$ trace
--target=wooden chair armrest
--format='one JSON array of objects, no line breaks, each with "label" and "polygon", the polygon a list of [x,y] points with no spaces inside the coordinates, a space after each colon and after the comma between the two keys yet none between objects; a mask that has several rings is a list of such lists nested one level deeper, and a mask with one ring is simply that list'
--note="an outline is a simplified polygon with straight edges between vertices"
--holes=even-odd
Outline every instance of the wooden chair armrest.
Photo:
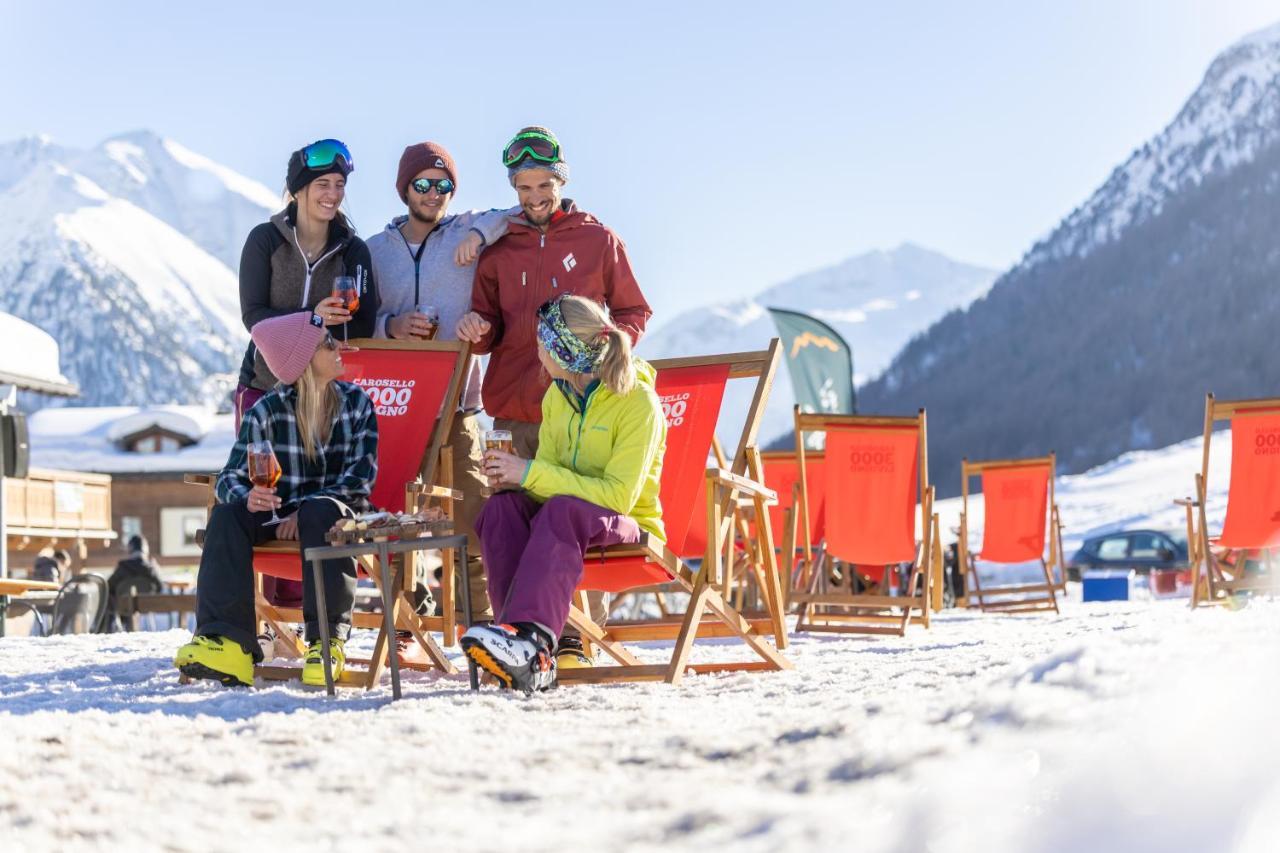
[{"label": "wooden chair armrest", "polygon": [[414,484],[408,487],[410,492],[416,497],[443,498],[459,501],[463,500],[463,495],[461,491],[436,485],[428,486]]},{"label": "wooden chair armrest", "polygon": [[749,478],[715,467],[706,469],[706,476],[712,479],[736,492],[742,492],[763,497],[767,504],[773,505],[778,502],[777,492]]},{"label": "wooden chair armrest", "polygon": [[218,475],[208,474],[200,474],[186,473],[183,478],[184,484],[201,486],[210,488],[214,486]]}]

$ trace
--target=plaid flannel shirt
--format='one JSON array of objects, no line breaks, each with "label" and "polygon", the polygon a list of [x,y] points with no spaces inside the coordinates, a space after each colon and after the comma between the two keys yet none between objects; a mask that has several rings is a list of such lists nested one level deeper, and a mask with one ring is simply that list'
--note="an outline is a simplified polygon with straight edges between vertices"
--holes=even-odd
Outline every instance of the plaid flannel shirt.
[{"label": "plaid flannel shirt", "polygon": [[216,493],[220,502],[245,501],[252,486],[247,471],[247,448],[250,442],[270,440],[283,472],[275,490],[284,503],[278,512],[282,517],[295,512],[302,499],[323,496],[335,498],[359,513],[370,509],[369,495],[377,472],[377,420],[372,402],[358,386],[337,380],[336,384],[340,397],[339,412],[328,443],[316,459],[308,460],[303,449],[295,413],[296,387],[278,385],[244,414],[238,436],[227,463],[217,478]]}]

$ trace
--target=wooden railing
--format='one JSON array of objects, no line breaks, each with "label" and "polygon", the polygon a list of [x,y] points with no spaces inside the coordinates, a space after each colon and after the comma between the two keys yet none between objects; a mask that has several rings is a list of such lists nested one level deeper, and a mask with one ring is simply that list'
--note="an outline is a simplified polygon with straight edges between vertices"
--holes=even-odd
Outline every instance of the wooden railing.
[{"label": "wooden railing", "polygon": [[112,524],[110,491],[111,477],[106,475],[47,469],[31,469],[25,479],[7,478],[3,480],[5,492],[4,522],[9,537],[43,537],[48,536],[74,538],[84,536],[95,538],[112,535]]}]

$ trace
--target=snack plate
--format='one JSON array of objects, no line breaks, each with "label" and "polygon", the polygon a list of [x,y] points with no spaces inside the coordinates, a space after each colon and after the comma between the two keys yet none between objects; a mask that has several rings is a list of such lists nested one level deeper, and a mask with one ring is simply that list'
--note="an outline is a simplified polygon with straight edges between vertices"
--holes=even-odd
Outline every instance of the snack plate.
[{"label": "snack plate", "polygon": [[351,518],[339,519],[326,534],[326,540],[333,545],[352,544],[360,542],[449,535],[453,532],[453,522],[445,517],[437,508],[424,513],[412,514],[399,514],[383,512],[367,513]]}]

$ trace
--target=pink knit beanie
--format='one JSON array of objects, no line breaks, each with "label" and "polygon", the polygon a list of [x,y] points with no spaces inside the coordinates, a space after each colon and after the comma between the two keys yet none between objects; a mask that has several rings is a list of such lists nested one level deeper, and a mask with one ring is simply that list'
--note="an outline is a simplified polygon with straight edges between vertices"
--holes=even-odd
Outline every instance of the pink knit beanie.
[{"label": "pink knit beanie", "polygon": [[251,330],[252,340],[267,363],[268,367],[280,382],[289,385],[295,383],[309,365],[326,332],[321,318],[308,310],[263,320],[253,326]]}]

